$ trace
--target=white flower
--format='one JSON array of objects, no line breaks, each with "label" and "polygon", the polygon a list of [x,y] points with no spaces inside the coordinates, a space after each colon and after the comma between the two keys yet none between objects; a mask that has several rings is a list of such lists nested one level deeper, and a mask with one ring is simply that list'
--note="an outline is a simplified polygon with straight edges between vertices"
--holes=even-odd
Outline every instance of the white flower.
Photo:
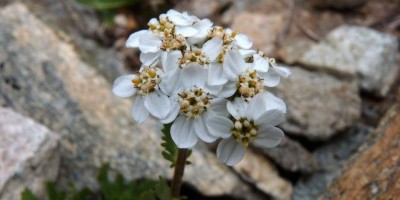
[{"label": "white flower", "polygon": [[192,65],[182,69],[182,76],[185,77],[182,82],[183,88],[181,91],[171,96],[175,103],[172,107],[171,112],[167,115],[165,119],[161,119],[161,123],[170,123],[176,118],[171,127],[171,136],[178,148],[192,148],[197,143],[199,139],[209,143],[215,141],[218,137],[211,134],[206,124],[207,119],[215,115],[227,115],[226,104],[227,100],[215,96],[212,88],[207,87],[206,81],[207,79],[207,73],[206,69]]},{"label": "white flower", "polygon": [[269,87],[274,87],[278,85],[281,77],[285,78],[289,77],[291,73],[289,69],[285,67],[281,67],[277,66],[275,60],[271,58],[266,57],[264,53],[260,51],[260,52],[257,53],[253,55],[253,57],[254,69],[258,71],[259,73],[264,79],[269,80],[268,82],[265,82],[265,85]]},{"label": "white flower", "polygon": [[[201,49],[197,49],[197,48],[193,46],[189,49],[183,51],[173,51],[166,53],[162,54],[161,62],[165,72],[167,73],[168,85],[163,85],[161,86],[167,94],[170,94],[181,90],[183,85],[180,83],[185,79],[190,79],[193,77],[186,77],[181,74],[183,70],[188,67],[195,67],[207,69],[212,67],[213,64],[222,48],[222,40],[219,38],[214,38],[204,43]],[[223,86],[218,86],[219,91]],[[204,77],[207,78],[207,76]]]},{"label": "white flower", "polygon": [[271,148],[277,146],[280,142],[284,135],[283,131],[276,127],[274,127],[284,121],[284,115],[281,109],[266,109],[264,98],[260,95],[258,95],[247,102],[240,98],[235,98],[234,102],[228,102],[227,107],[231,117],[215,116],[212,117],[207,120],[207,125],[212,134],[224,138],[217,147],[217,156],[220,160],[228,165],[235,165],[243,158],[245,150],[248,146],[250,142],[254,142],[258,147]]},{"label": "white flower", "polygon": [[122,76],[118,78],[114,81],[112,92],[119,97],[128,97],[136,95],[136,99],[132,111],[132,116],[139,124],[146,120],[149,114],[157,118],[165,118],[171,109],[171,102],[167,95],[166,95],[159,89],[158,85],[162,82],[163,74],[162,70],[158,68],[154,67],[150,67],[146,66],[141,69],[137,74],[127,75]]}]

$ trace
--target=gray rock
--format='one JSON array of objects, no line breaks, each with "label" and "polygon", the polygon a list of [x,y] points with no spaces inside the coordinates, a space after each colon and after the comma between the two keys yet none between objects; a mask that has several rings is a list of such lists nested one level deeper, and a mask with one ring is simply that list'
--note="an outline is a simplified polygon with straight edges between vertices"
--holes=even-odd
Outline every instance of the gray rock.
[{"label": "gray rock", "polygon": [[[140,126],[133,123],[130,114],[132,103],[131,99],[121,99],[113,96],[111,92],[111,85],[97,70],[96,65],[91,65],[96,60],[84,61],[71,41],[52,29],[37,18],[22,4],[17,3],[6,7],[0,11],[0,105],[4,105],[12,108],[18,112],[31,117],[61,135],[60,148],[62,162],[58,183],[66,187],[71,182],[80,187],[84,185],[93,188],[97,187],[95,177],[99,167],[104,163],[109,163],[112,169],[123,173],[128,179],[146,177],[157,179],[159,175],[169,177],[172,173],[168,163],[161,157],[160,137],[155,130],[156,124],[152,119]],[[206,194],[218,194],[233,193],[242,196],[250,195],[249,188],[240,181],[238,177],[219,161],[208,151],[194,151],[192,159],[193,164],[186,169],[186,180]],[[104,60],[115,56],[97,46],[92,46],[103,52]]]},{"label": "gray rock", "polygon": [[304,136],[312,140],[326,140],[339,131],[344,129],[352,125],[359,119],[361,111],[361,101],[358,95],[359,91],[356,83],[338,79],[334,77],[322,73],[312,72],[296,67],[291,67],[292,74],[289,78],[285,80],[276,88],[270,89],[273,91],[287,103],[288,112],[287,119],[282,125],[285,130],[292,134]]},{"label": "gray rock", "polygon": [[45,194],[45,189],[43,183],[46,181],[54,181],[59,173],[60,155],[58,149],[58,141],[59,137],[42,125],[37,123],[31,119],[24,117],[10,109],[0,107],[0,195],[0,200],[20,199],[21,192],[26,188],[30,189],[41,197]]},{"label": "gray rock", "polygon": [[270,161],[261,155],[257,154],[252,151],[246,151],[244,158],[238,164],[233,167],[240,175],[243,179],[247,180],[255,185],[259,189],[264,192],[271,195],[274,199],[279,200],[290,200],[293,192],[293,187],[291,183],[283,178],[279,176],[278,170],[276,168]]},{"label": "gray rock", "polygon": [[385,96],[394,82],[399,69],[396,61],[398,44],[397,39],[393,36],[376,31],[365,27],[349,26],[340,26],[328,34],[324,40],[312,47],[300,58],[299,63],[317,70],[327,71],[335,74],[353,77],[359,79],[361,88],[369,92],[372,92],[379,96]]},{"label": "gray rock", "polygon": [[362,5],[366,3],[368,1],[366,0],[309,0],[309,1],[313,6],[323,8],[345,9],[351,9]]},{"label": "gray rock", "polygon": [[325,192],[326,189],[329,184],[344,165],[347,160],[354,154],[363,143],[366,139],[369,134],[373,129],[364,125],[358,125],[351,129],[339,137],[334,139],[332,142],[317,149],[313,153],[318,160],[321,165],[321,171],[313,174],[304,176],[296,183],[294,192],[293,197],[294,200],[312,200],[316,199]]},{"label": "gray rock", "polygon": [[312,173],[318,171],[320,168],[319,164],[315,157],[299,143],[286,137],[282,141],[277,147],[269,149],[260,148],[259,150],[257,147],[257,151],[265,155],[276,163],[284,169],[291,172]]}]

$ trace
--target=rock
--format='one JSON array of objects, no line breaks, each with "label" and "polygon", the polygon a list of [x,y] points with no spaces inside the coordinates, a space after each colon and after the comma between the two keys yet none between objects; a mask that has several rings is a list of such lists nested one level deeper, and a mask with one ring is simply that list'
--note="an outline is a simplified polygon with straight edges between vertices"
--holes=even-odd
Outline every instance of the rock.
[{"label": "rock", "polygon": [[[112,169],[123,173],[126,178],[133,179],[144,177],[155,178],[162,176],[169,177],[172,173],[168,163],[161,157],[160,136],[154,131],[155,123],[152,119],[140,126],[134,124],[130,114],[132,99],[121,99],[112,95],[110,83],[97,71],[97,66],[92,64],[96,59],[87,61],[82,58],[71,41],[62,37],[32,14],[22,3],[15,3],[0,10],[0,105],[4,105],[12,108],[18,112],[30,117],[43,124],[61,136],[60,146],[61,160],[60,173],[58,183],[66,188],[70,183],[74,183],[77,187],[88,186],[95,189],[97,187],[95,179],[97,171],[102,164],[109,163]],[[217,194],[234,193],[241,190],[241,195],[250,195],[249,188],[211,153],[207,151],[193,151],[193,163],[186,172],[190,184],[198,186],[199,190],[206,194]],[[114,55],[97,46],[92,46],[103,52],[104,59],[112,58]]]},{"label": "rock", "polygon": [[0,200],[20,199],[21,193],[25,188],[29,188],[37,194],[43,197],[45,193],[44,181],[54,181],[58,175],[60,160],[60,155],[58,149],[58,141],[59,137],[42,125],[35,122],[31,119],[24,117],[10,109],[0,107],[0,196]]},{"label": "rock", "polygon": [[366,0],[309,0],[309,3],[315,7],[324,8],[344,9],[351,9],[362,5],[366,3],[368,1]]},{"label": "rock", "polygon": [[364,125],[358,125],[337,137],[329,143],[323,146],[316,149],[313,154],[318,160],[322,169],[319,172],[308,175],[302,176],[295,186],[293,198],[295,200],[310,200],[317,199],[320,195],[324,193],[328,185],[339,171],[350,156],[353,155],[365,140],[371,131],[371,128]]},{"label": "rock", "polygon": [[247,34],[253,42],[253,48],[261,50],[268,54],[272,54],[275,47],[275,41],[278,35],[281,31],[284,25],[285,17],[282,13],[272,14],[267,15],[259,13],[254,13],[245,12],[235,15],[232,25],[232,29],[240,33]]},{"label": "rock", "polygon": [[348,76],[359,79],[361,88],[369,92],[374,93],[379,96],[385,96],[394,82],[397,74],[399,70],[396,62],[398,43],[396,38],[390,35],[379,32],[365,27],[349,26],[344,25],[337,28],[328,34],[324,40],[310,48],[310,50],[304,53],[302,58],[298,61],[304,65],[316,70],[327,71],[335,74]]},{"label": "rock", "polygon": [[292,134],[304,136],[311,140],[327,140],[339,131],[344,129],[352,125],[359,119],[361,111],[361,101],[358,95],[359,91],[357,85],[354,81],[342,81],[332,76],[321,73],[312,72],[296,67],[290,67],[292,74],[289,78],[285,80],[276,88],[270,89],[273,91],[286,102],[288,110],[287,119],[282,125],[283,129]]},{"label": "rock", "polygon": [[329,187],[322,199],[397,199],[400,195],[400,187],[399,183],[400,177],[400,136],[399,132],[400,128],[400,104],[398,100],[388,111],[382,119],[377,129],[372,134],[368,141],[360,148],[359,152],[352,157],[346,164],[344,168],[338,175]]},{"label": "rock", "polygon": [[191,14],[196,16],[200,18],[207,18],[211,17],[216,14],[218,14],[218,11],[227,6],[231,3],[231,0],[193,0],[191,1],[179,1],[176,6],[175,9],[182,11],[187,11]]},{"label": "rock", "polygon": [[233,167],[241,175],[243,179],[247,180],[255,185],[259,189],[264,192],[271,195],[274,199],[281,200],[290,200],[292,195],[293,189],[291,183],[284,179],[280,177],[276,168],[266,159],[259,155],[254,153],[251,151],[247,151],[242,161]]},{"label": "rock", "polygon": [[318,162],[312,154],[297,142],[286,137],[282,141],[277,147],[269,149],[260,148],[259,150],[257,147],[257,152],[264,154],[284,169],[291,172],[312,173],[318,171],[320,167]]},{"label": "rock", "polygon": [[288,65],[296,64],[296,63],[303,55],[313,44],[313,42],[309,40],[300,38],[295,38],[284,42],[281,47],[278,51],[278,58],[282,60],[285,64],[290,64]]}]

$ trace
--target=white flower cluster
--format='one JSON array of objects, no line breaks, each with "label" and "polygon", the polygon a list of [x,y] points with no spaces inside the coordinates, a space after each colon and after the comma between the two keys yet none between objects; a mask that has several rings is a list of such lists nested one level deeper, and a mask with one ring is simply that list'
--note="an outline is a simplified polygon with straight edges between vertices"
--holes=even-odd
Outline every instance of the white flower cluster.
[{"label": "white flower cluster", "polygon": [[275,61],[265,56],[263,52],[252,50],[252,43],[246,35],[236,33],[230,29],[215,26],[207,19],[202,19],[170,9],[166,14],[161,14],[159,19],[152,18],[148,23],[149,29],[136,32],[129,37],[126,43],[126,47],[139,48],[141,52],[140,59],[143,65],[136,74],[122,76],[116,79],[113,86],[113,92],[116,96],[123,97],[137,96],[132,111],[132,116],[138,123],[142,123],[150,115],[165,124],[172,123],[171,134],[173,140],[179,148],[192,148],[200,140],[210,143],[222,138],[217,150],[217,157],[229,166],[237,163],[243,158],[245,148],[252,142],[266,148],[274,147],[279,144],[285,133],[275,126],[283,121],[286,107],[284,102],[267,91],[266,87],[273,87],[278,85],[281,77],[287,78],[291,73],[287,68],[276,66]]}]

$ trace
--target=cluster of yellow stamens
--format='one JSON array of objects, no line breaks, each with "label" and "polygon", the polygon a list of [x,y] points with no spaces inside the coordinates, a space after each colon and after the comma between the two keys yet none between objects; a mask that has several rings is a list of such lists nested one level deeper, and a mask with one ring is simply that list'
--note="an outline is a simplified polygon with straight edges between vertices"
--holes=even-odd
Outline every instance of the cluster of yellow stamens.
[{"label": "cluster of yellow stamens", "polygon": [[180,35],[170,35],[168,36],[167,36],[162,39],[162,43],[160,49],[165,51],[176,50],[182,50],[185,46],[185,37]]},{"label": "cluster of yellow stamens", "polygon": [[175,25],[165,17],[160,17],[159,21],[153,22],[149,22],[148,25],[150,30],[156,33],[164,35],[166,37],[174,34],[174,29]]},{"label": "cluster of yellow stamens", "polygon": [[237,85],[240,96],[246,100],[250,99],[260,92],[262,92],[264,87],[263,83],[263,79],[257,76],[257,72],[255,70],[253,71],[247,71],[243,74],[239,75]]},{"label": "cluster of yellow stamens", "polygon": [[234,39],[237,34],[237,33],[233,31],[229,32],[224,29],[223,27],[215,26],[209,31],[208,36],[208,38],[212,38],[217,37],[221,38],[223,40],[223,44],[225,45],[229,45]]},{"label": "cluster of yellow stamens", "polygon": [[200,88],[195,88],[193,89],[189,89],[183,92],[179,93],[179,97],[178,101],[180,105],[180,111],[189,118],[194,118],[201,115],[202,113],[207,111],[210,107],[211,106],[210,102],[212,99],[209,94],[205,92]]},{"label": "cluster of yellow stamens", "polygon": [[199,49],[194,49],[196,50],[189,50],[185,51],[181,59],[180,60],[180,67],[184,68],[183,67],[187,64],[192,63],[197,63],[202,66],[209,63],[209,60],[204,56],[203,52]]},{"label": "cluster of yellow stamens", "polygon": [[155,88],[160,82],[161,81],[159,75],[157,74],[157,70],[159,70],[155,67],[143,67],[145,68],[141,71],[137,72],[137,77],[133,79],[132,78],[132,83],[137,90],[138,90],[139,94],[144,95],[151,92],[155,90]]},{"label": "cluster of yellow stamens", "polygon": [[238,120],[233,120],[234,124],[234,126],[231,130],[232,136],[236,141],[241,142],[244,147],[248,147],[248,145],[250,142],[255,140],[257,136],[258,127],[255,125],[253,121],[243,118],[242,118]]}]

